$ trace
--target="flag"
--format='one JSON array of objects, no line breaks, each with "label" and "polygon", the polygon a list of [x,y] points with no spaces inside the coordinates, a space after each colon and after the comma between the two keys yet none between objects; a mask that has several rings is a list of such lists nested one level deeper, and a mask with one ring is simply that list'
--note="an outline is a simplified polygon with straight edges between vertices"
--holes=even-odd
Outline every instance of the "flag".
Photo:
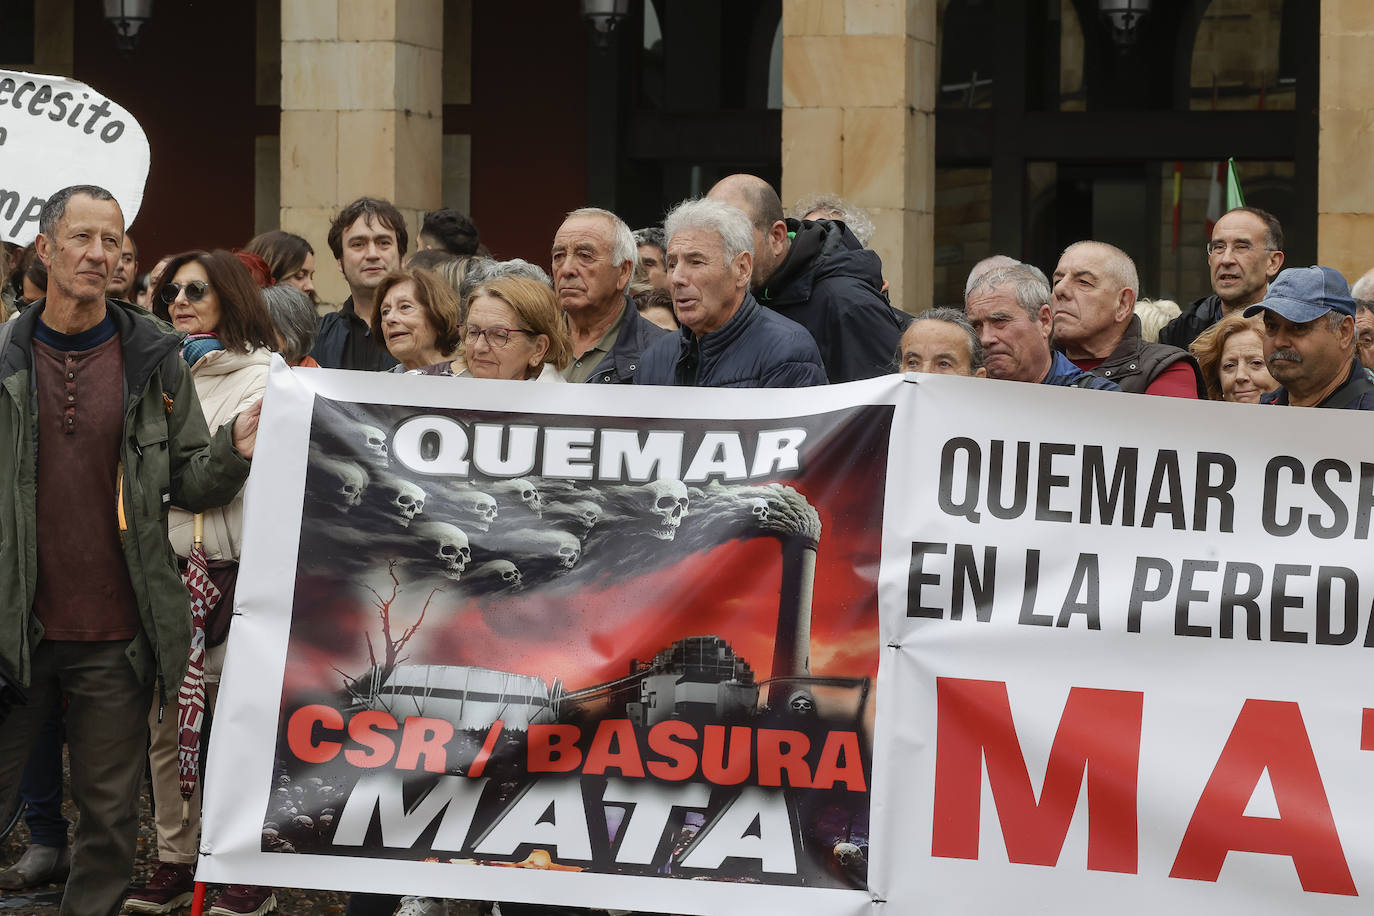
[{"label": "flag", "polygon": [[200,735],[206,708],[204,667],[205,659],[205,626],[208,615],[220,599],[221,593],[209,576],[208,562],[203,547],[203,516],[197,514],[194,519],[194,541],[183,578],[190,596],[193,627],[187,672],[178,690],[178,754],[179,786],[183,801],[183,824],[189,823],[189,802],[198,781],[200,757]]},{"label": "flag", "polygon": [[1208,200],[1206,215],[1206,238],[1210,239],[1216,223],[1224,213],[1223,204],[1225,181],[1225,163],[1219,162],[1213,167],[1211,179],[1209,183]]},{"label": "flag", "polygon": [[1181,223],[1182,161],[1176,161],[1174,166],[1173,181],[1172,239],[1172,250],[1177,251],[1180,243]]},{"label": "flag", "polygon": [[1230,158],[1224,162],[1217,162],[1209,188],[1206,229],[1206,234],[1209,239],[1216,223],[1227,211],[1246,205],[1234,159]]},{"label": "flag", "polygon": [[1226,207],[1228,211],[1235,208],[1246,206],[1234,158],[1228,158],[1227,163],[1226,194]]}]

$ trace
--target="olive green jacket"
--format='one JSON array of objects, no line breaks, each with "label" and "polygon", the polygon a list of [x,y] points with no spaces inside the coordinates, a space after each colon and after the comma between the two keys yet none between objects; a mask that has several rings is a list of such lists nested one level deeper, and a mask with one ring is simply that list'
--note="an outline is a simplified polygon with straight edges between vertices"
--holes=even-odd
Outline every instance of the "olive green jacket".
[{"label": "olive green jacket", "polygon": [[[124,431],[120,448],[118,515],[123,549],[137,603],[142,629],[124,652],[142,682],[159,681],[161,699],[174,698],[187,663],[191,628],[189,598],[167,538],[167,512],[172,503],[194,512],[228,503],[244,484],[250,466],[232,445],[232,423],[227,423],[211,438],[188,370],[180,356],[181,336],[165,323],[132,306],[107,299],[107,308],[117,327],[124,356]],[[32,612],[37,576],[36,504],[36,398],[33,386],[31,339],[44,302],[40,301],[11,322],[9,337],[0,348],[0,658],[25,686],[30,682],[32,653],[44,630]],[[71,539],[81,539],[85,521],[74,517],[68,522]]]}]

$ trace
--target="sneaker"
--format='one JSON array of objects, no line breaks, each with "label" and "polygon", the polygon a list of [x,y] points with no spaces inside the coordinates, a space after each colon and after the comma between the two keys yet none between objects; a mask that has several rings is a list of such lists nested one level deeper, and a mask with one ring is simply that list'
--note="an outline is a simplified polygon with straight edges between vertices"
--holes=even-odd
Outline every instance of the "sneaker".
[{"label": "sneaker", "polygon": [[430,897],[404,896],[394,916],[447,916],[448,912],[447,901]]},{"label": "sneaker", "polygon": [[143,886],[130,893],[123,905],[123,911],[141,913],[167,913],[191,903],[194,895],[194,870],[192,865],[171,863],[159,863],[158,868]]},{"label": "sneaker", "polygon": [[230,885],[218,895],[215,904],[207,912],[213,916],[261,916],[276,909],[277,903],[273,890],[265,887],[242,885]]}]

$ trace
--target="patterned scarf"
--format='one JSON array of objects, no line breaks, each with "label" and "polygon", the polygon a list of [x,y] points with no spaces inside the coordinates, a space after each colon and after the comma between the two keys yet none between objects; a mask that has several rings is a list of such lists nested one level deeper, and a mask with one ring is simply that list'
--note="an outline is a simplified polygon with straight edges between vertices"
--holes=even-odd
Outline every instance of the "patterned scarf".
[{"label": "patterned scarf", "polygon": [[225,349],[214,332],[206,333],[192,334],[188,336],[183,345],[181,352],[183,358],[189,366],[194,366],[198,360],[210,352]]}]

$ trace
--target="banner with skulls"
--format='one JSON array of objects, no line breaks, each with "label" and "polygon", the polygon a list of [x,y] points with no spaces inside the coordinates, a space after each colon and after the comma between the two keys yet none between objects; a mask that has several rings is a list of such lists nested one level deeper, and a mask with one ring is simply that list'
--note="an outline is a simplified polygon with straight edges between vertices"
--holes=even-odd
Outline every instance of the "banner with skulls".
[{"label": "banner with skulls", "polygon": [[470,898],[720,913],[751,899],[765,910],[852,914],[872,905],[866,888],[878,639],[877,585],[888,449],[898,377],[850,390],[752,393],[512,383],[290,369],[273,366],[249,491],[243,572],[207,780],[205,878]]}]

